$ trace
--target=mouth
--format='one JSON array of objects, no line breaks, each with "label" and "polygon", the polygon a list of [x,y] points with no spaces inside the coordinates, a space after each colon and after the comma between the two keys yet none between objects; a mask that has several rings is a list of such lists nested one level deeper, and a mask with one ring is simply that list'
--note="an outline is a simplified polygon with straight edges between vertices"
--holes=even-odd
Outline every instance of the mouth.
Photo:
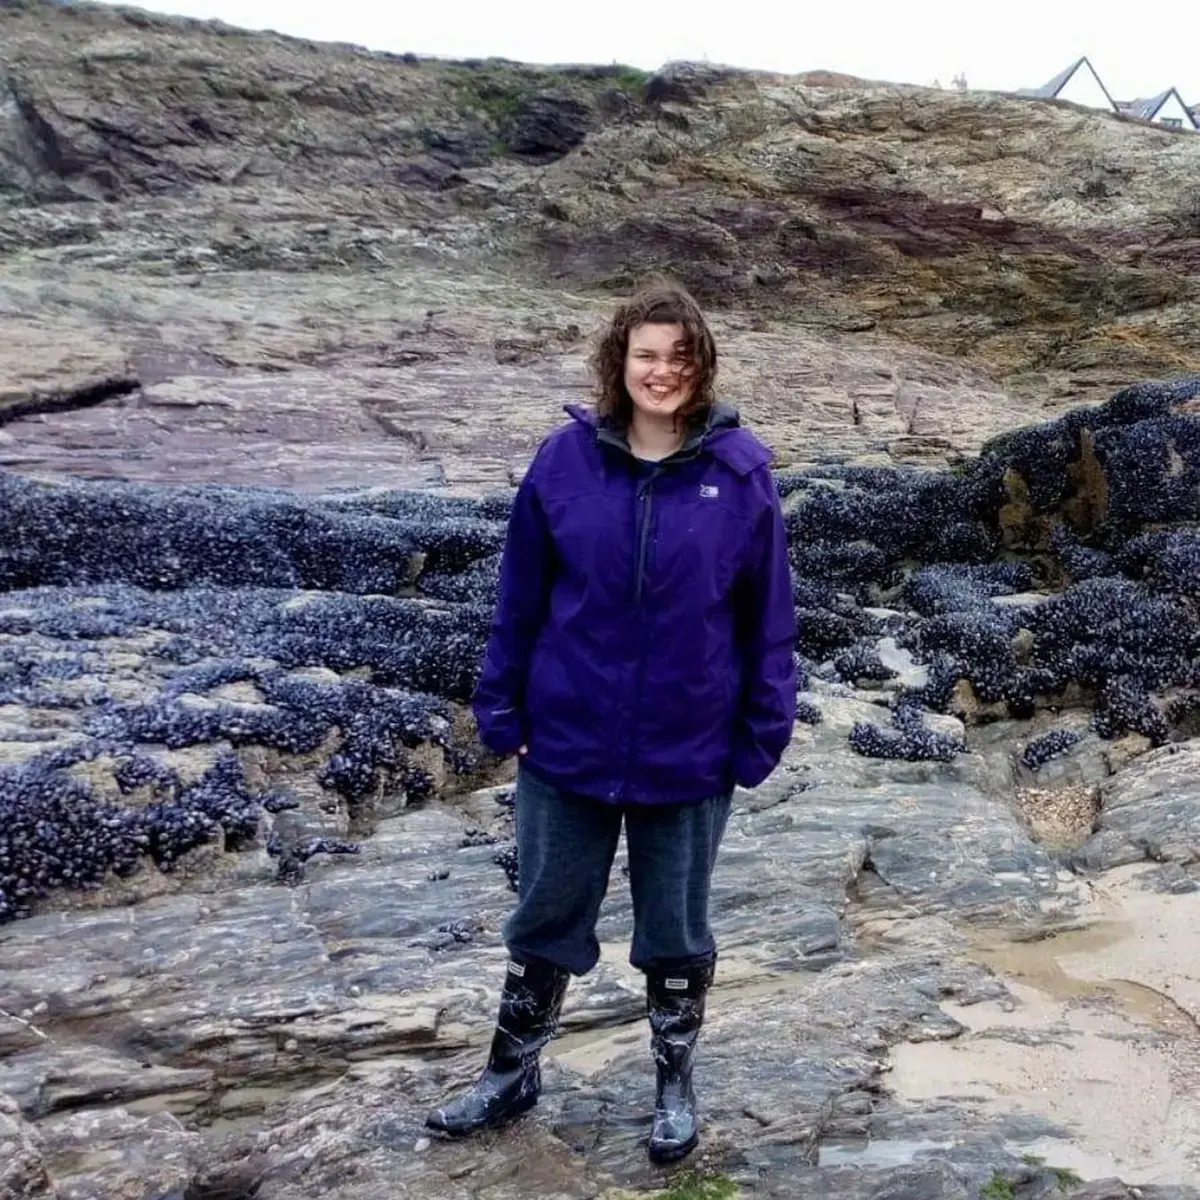
[{"label": "mouth", "polygon": [[651,401],[660,404],[670,399],[675,395],[677,390],[674,386],[654,385],[645,385],[645,390]]}]

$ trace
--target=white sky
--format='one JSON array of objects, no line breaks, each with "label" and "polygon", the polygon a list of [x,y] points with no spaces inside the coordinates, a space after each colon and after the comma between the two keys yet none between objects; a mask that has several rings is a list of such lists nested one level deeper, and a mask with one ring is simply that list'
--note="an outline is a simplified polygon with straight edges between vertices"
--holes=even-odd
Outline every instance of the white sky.
[{"label": "white sky", "polygon": [[377,49],[452,57],[503,57],[530,62],[621,62],[653,70],[669,60],[696,59],[788,72],[825,68],[873,78],[927,84],[938,78],[946,87],[960,70],[972,87],[1007,90],[1041,85],[1082,54],[1087,54],[1111,93],[1120,100],[1153,95],[1174,84],[1188,105],[1200,104],[1200,4],[1193,0],[1147,8],[1114,0],[861,0],[692,0],[669,4],[652,0],[390,0],[158,0],[140,7],[226,21],[247,28],[267,28],[316,40],[349,42]]}]

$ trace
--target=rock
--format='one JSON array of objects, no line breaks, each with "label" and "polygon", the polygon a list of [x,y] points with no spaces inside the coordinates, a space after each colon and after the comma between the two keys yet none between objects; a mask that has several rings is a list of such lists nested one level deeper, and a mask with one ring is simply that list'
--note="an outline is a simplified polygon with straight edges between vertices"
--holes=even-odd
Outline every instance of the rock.
[{"label": "rock", "polygon": [[1090,868],[1101,869],[1144,860],[1189,865],[1194,859],[1194,849],[1200,826],[1200,746],[1193,742],[1165,746],[1149,752],[1126,766],[1101,788],[1101,805],[1096,835],[1079,851],[1079,861]]},{"label": "rock", "polygon": [[521,157],[544,163],[559,159],[581,144],[592,126],[592,114],[587,106],[571,95],[548,91],[534,95],[521,107],[506,137],[508,151]]},{"label": "rock", "polygon": [[24,1121],[0,1106],[0,1194],[34,1200],[53,1200],[58,1194],[49,1174],[36,1134]]},{"label": "rock", "polygon": [[646,99],[651,104],[678,103],[686,104],[702,99],[709,90],[731,80],[749,80],[749,73],[707,63],[685,62],[671,62],[651,78],[646,85]]},{"label": "rock", "polygon": [[[263,859],[222,854],[263,845],[283,880],[297,884],[313,854],[357,854],[352,838],[416,802],[445,792],[480,763],[479,751],[455,742],[456,709],[469,702],[486,631],[508,504],[374,491],[306,498],[262,487],[165,490],[126,484],[44,483],[0,475],[15,532],[0,556],[0,578],[14,606],[0,615],[0,636],[18,650],[0,696],[14,716],[8,738],[37,748],[4,755],[22,766],[0,772],[0,792],[16,854],[0,880],[0,918],[23,915],[55,888],[143,898],[210,872],[261,875]],[[1186,600],[1200,552],[1188,526],[1192,502],[1170,482],[1200,461],[1190,380],[1125,389],[1106,406],[1010,439],[958,473],[824,467],[783,477],[802,651],[830,654],[834,674],[855,683],[895,679],[885,705],[863,705],[849,723],[849,745],[860,755],[886,762],[951,762],[968,748],[965,725],[1034,715],[1038,707],[1092,697],[1109,766],[1164,741],[1191,710],[1153,697],[1190,685],[1200,656],[1200,629]],[[961,564],[999,546],[1007,504],[998,483],[1017,469],[1043,478],[1067,434],[1085,419],[1115,445],[1153,438],[1161,421],[1177,422],[1174,459],[1136,461],[1143,494],[1162,489],[1152,514],[1126,513],[1126,542],[1110,537],[1114,563],[1158,563],[1141,581],[1110,575],[1086,579],[1034,607],[998,609],[992,599],[1024,585],[1033,569],[1019,553],[1046,555],[1040,538],[1009,544],[1007,562]],[[918,611],[859,610],[856,597],[880,599],[885,592],[907,595]],[[842,734],[850,706],[832,701],[805,718]],[[1052,754],[1044,741],[1022,751],[1033,772]],[[881,659],[880,628],[894,630],[883,646],[907,680]],[[196,762],[164,759],[162,749],[200,754]],[[1068,486],[1055,494],[1068,515],[1076,500]],[[1153,532],[1138,532],[1137,515],[1155,517]]]},{"label": "rock", "polygon": [[41,1046],[47,1038],[32,1020],[32,1011],[29,1018],[21,1017],[8,1013],[0,1014],[0,1054],[5,1056],[19,1051]]},{"label": "rock", "polygon": [[1145,873],[1140,880],[1142,886],[1154,891],[1174,895],[1186,894],[1200,889],[1200,885],[1180,863],[1171,862]]},{"label": "rock", "polygon": [[394,182],[400,187],[427,188],[438,190],[453,187],[466,181],[465,177],[451,165],[433,156],[423,156],[413,158],[397,164],[393,171]]},{"label": "rock", "polygon": [[44,1045],[6,1058],[0,1071],[5,1093],[16,1101],[22,1114],[29,1119],[40,1120],[50,1115],[94,1105],[135,1101],[144,1097],[169,1097],[186,1110],[190,1098],[210,1091],[214,1082],[212,1071],[155,1068],[143,1062],[123,1059],[120,1055],[91,1054],[85,1062]]},{"label": "rock", "polygon": [[909,651],[898,646],[894,638],[884,637],[878,641],[877,646],[880,659],[884,666],[895,673],[895,686],[914,689],[920,689],[926,686],[929,681],[928,669],[916,662]]},{"label": "rock", "polygon": [[66,128],[56,123],[56,114],[30,90],[0,69],[0,190],[15,190],[40,200],[113,199],[119,190],[119,180],[106,162],[85,144],[77,143]]},{"label": "rock", "polygon": [[[1121,381],[1185,369],[1200,349],[1186,264],[1191,242],[1168,212],[1185,209],[1200,147],[1113,117],[1080,123],[1068,109],[1020,99],[672,64],[649,81],[633,71],[438,63],[157,19],[137,27],[121,11],[81,11],[37,0],[0,14],[0,169],[15,205],[0,208],[0,247],[34,256],[6,257],[6,312],[0,342],[14,393],[55,390],[128,369],[145,385],[138,408],[24,425],[16,446],[0,445],[0,465],[76,473],[326,487],[378,483],[484,488],[506,479],[585,384],[581,354],[564,348],[533,369],[497,370],[489,349],[526,300],[538,313],[570,312],[591,331],[608,306],[593,290],[657,267],[677,270],[717,307],[727,391],[756,397],[749,416],[788,462],[873,455],[922,464],[955,461],[997,433],[1103,395]],[[501,260],[520,265],[521,303],[462,305],[461,280],[485,280]],[[1101,162],[1114,190],[1103,203],[1050,203],[1079,162]],[[221,272],[235,272],[255,322],[215,317],[206,289]],[[356,273],[330,313],[324,268]],[[465,397],[478,400],[487,422],[457,420]],[[84,302],[99,287],[115,296],[110,313]],[[1013,152],[976,162],[977,146],[1002,144]],[[316,304],[328,311],[319,331],[300,315]],[[915,119],[923,129],[918,156],[909,135]],[[120,195],[107,209],[89,200]]]},{"label": "rock", "polygon": [[102,1195],[107,1198],[135,1200],[146,1195],[163,1196],[182,1195],[204,1160],[203,1138],[195,1132],[188,1132],[176,1118],[165,1113],[139,1117],[121,1108],[104,1108],[67,1114],[41,1123],[47,1158],[52,1168],[58,1196]]},{"label": "rock", "polygon": [[445,128],[427,127],[422,131],[422,141],[433,162],[454,172],[464,169],[483,166],[490,162],[492,156],[488,133],[482,126],[469,126],[465,129],[452,127]]},{"label": "rock", "polygon": [[0,395],[0,424],[39,414],[66,411],[75,411],[127,396],[138,390],[140,384],[138,380],[126,378],[101,380],[64,391],[43,395],[34,394],[29,396]]},{"label": "rock", "polygon": [[5,74],[0,74],[0,188],[7,192],[17,192],[27,195],[37,195],[44,187],[43,180],[49,173],[46,144],[33,124],[34,115],[28,101]]}]

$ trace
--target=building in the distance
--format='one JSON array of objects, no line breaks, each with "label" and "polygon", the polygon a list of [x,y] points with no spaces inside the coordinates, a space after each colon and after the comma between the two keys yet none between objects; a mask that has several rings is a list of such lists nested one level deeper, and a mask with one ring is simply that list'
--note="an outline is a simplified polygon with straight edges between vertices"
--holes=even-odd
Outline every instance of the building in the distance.
[{"label": "building in the distance", "polygon": [[1021,97],[1063,100],[1086,107],[1115,113],[1175,129],[1200,131],[1200,105],[1190,109],[1174,86],[1151,98],[1120,102],[1114,99],[1087,57],[1083,56],[1041,87],[1021,89],[1017,94]]},{"label": "building in the distance", "polygon": [[1020,89],[1017,95],[1035,98],[1064,100],[1087,107],[1116,112],[1120,110],[1087,57],[1083,56],[1040,88]]},{"label": "building in the distance", "polygon": [[1169,127],[1195,130],[1200,128],[1192,110],[1187,107],[1176,89],[1172,87],[1155,97],[1127,102],[1120,105],[1121,111],[1127,115]]}]

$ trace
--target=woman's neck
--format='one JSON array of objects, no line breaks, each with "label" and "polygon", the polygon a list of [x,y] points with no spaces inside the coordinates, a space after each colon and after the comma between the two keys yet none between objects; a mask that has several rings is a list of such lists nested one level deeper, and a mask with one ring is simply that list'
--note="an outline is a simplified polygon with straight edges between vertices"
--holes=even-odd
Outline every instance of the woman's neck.
[{"label": "woman's neck", "polygon": [[653,461],[664,459],[680,448],[685,440],[686,432],[682,422],[677,422],[671,417],[655,420],[635,411],[629,424],[628,437],[631,450],[637,458]]}]

